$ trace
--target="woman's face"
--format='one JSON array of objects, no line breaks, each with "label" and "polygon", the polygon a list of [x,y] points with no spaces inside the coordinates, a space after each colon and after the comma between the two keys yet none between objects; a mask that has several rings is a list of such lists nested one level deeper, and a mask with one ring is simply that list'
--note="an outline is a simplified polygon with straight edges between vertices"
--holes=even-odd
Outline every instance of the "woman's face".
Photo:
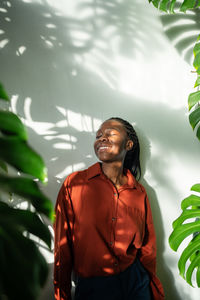
[{"label": "woman's face", "polygon": [[125,157],[127,151],[131,149],[133,145],[133,143],[130,139],[129,141],[126,131],[121,123],[115,120],[108,120],[103,123],[100,127],[96,134],[96,139],[94,143],[94,148],[96,156],[98,157],[100,161],[105,162],[123,161]]}]

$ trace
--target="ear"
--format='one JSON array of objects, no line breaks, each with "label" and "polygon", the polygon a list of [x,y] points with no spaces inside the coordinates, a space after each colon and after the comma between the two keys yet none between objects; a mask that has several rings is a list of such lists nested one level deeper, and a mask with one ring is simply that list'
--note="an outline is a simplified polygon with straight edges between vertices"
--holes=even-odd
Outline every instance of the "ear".
[{"label": "ear", "polygon": [[132,149],[133,148],[133,144],[134,144],[132,140],[128,140],[126,144],[126,150],[128,151]]}]

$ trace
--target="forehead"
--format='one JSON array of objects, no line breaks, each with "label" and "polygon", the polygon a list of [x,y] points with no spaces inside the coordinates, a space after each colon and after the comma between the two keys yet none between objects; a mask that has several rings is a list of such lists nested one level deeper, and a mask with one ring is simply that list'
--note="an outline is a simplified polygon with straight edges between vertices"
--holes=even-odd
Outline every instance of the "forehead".
[{"label": "forehead", "polygon": [[98,130],[98,131],[102,131],[106,129],[115,129],[120,132],[125,133],[126,133],[126,131],[123,125],[123,123],[122,125],[119,121],[115,120],[108,120],[104,122],[103,122]]}]

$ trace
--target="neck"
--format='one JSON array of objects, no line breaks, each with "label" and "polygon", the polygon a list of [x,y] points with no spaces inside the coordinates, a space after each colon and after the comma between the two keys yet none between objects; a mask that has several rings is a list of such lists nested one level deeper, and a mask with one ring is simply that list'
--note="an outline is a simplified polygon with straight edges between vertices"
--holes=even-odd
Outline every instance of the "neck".
[{"label": "neck", "polygon": [[112,181],[114,185],[119,186],[124,184],[124,181],[126,177],[123,172],[123,162],[115,162],[111,163],[102,163],[102,170],[105,175]]}]

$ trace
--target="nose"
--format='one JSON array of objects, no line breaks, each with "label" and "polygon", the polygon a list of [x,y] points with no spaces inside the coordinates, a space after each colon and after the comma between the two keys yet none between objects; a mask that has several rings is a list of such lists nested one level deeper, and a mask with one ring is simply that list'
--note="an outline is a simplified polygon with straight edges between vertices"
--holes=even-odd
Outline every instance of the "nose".
[{"label": "nose", "polygon": [[107,141],[108,140],[108,136],[106,134],[102,134],[102,136],[98,139],[101,141]]}]

